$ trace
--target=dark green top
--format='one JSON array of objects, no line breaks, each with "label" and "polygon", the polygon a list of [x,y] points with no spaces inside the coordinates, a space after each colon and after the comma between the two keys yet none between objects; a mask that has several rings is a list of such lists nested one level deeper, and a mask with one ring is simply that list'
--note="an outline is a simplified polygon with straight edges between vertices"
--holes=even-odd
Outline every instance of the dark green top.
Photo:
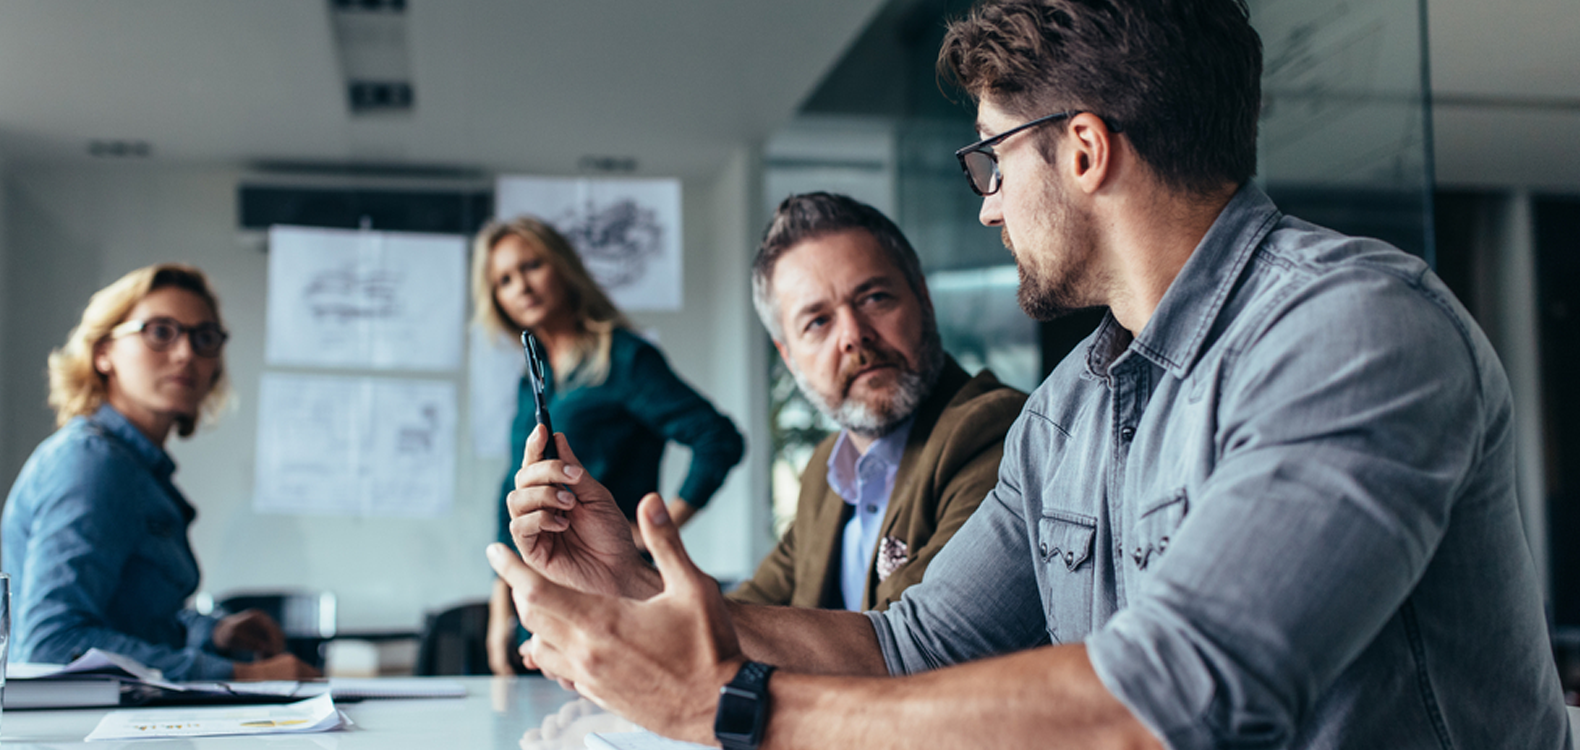
[{"label": "dark green top", "polygon": [[[549,408],[555,430],[565,435],[573,451],[592,476],[608,488],[627,518],[634,518],[636,505],[647,492],[659,491],[659,466],[665,444],[671,439],[692,449],[691,467],[678,495],[697,508],[706,504],[744,454],[744,440],[732,422],[671,370],[660,350],[630,331],[617,328],[612,335],[609,373],[603,384],[559,390],[550,385]],[[521,457],[527,437],[535,426],[530,383],[524,376],[518,389],[518,407],[512,429],[512,456]],[[499,540],[509,544],[508,513],[503,497],[514,488],[515,467],[505,475],[499,506]]]}]

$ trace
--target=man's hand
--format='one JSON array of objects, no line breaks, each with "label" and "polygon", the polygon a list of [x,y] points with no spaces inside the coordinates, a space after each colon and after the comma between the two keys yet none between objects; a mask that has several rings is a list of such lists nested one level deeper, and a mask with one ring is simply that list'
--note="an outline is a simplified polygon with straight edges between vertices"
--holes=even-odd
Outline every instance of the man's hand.
[{"label": "man's hand", "polygon": [[584,591],[640,597],[656,593],[658,582],[641,558],[631,537],[628,523],[606,488],[589,476],[562,435],[554,435],[561,459],[542,460],[543,448],[548,437],[543,426],[536,427],[527,440],[522,468],[516,475],[516,490],[507,495],[511,534],[524,562],[555,583]]},{"label": "man's hand", "polygon": [[285,639],[282,628],[268,615],[259,609],[249,609],[242,612],[225,617],[216,624],[210,636],[214,646],[223,651],[243,651],[250,652],[259,658],[273,657],[285,649]]},{"label": "man's hand", "polygon": [[720,687],[729,681],[744,660],[717,582],[699,571],[688,557],[661,498],[649,494],[639,507],[643,535],[658,567],[663,590],[646,601],[584,592],[563,586],[532,569],[503,545],[491,545],[487,551],[493,569],[508,583],[523,623],[533,633],[527,661],[567,683],[598,704],[660,734],[690,741],[713,743],[712,724]]},{"label": "man's hand", "polygon": [[312,679],[322,677],[321,673],[292,654],[284,653],[270,658],[250,663],[244,662],[235,663],[234,679],[239,681]]}]

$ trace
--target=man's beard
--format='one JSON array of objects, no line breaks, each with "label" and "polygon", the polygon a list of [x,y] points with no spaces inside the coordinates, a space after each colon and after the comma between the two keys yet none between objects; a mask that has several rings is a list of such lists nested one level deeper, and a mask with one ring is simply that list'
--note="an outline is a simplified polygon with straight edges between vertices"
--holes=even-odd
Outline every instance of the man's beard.
[{"label": "man's beard", "polygon": [[836,406],[810,383],[798,367],[788,360],[789,369],[799,389],[818,410],[844,429],[863,437],[876,438],[887,434],[911,416],[919,405],[930,393],[943,367],[944,355],[936,326],[930,318],[925,324],[921,345],[918,350],[919,369],[913,369],[899,352],[880,345],[867,346],[857,353],[839,375],[836,383],[839,393],[848,393],[853,382],[863,370],[874,365],[894,365],[896,381],[887,404],[869,404],[854,398],[844,397]]},{"label": "man's beard", "polygon": [[1033,269],[1032,260],[1016,252],[1007,228],[1001,229],[1002,242],[1015,258],[1019,282],[1016,299],[1024,312],[1035,320],[1048,321],[1085,309],[1100,306],[1093,293],[1090,263],[1094,253],[1095,235],[1090,218],[1077,210],[1061,196],[1056,196],[1056,206],[1050,210],[1055,234],[1046,244],[1061,255],[1046,259],[1047,272],[1040,275]]}]

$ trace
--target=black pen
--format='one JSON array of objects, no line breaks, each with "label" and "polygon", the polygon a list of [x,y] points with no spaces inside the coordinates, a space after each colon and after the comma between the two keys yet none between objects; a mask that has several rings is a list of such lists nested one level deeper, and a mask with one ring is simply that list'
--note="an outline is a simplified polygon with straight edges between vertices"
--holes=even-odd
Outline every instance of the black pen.
[{"label": "black pen", "polygon": [[547,440],[541,457],[545,460],[558,459],[558,453],[549,411],[547,405],[546,382],[542,349],[536,338],[528,331],[523,331],[521,339],[534,401],[534,414],[537,424],[542,425],[547,433]]}]

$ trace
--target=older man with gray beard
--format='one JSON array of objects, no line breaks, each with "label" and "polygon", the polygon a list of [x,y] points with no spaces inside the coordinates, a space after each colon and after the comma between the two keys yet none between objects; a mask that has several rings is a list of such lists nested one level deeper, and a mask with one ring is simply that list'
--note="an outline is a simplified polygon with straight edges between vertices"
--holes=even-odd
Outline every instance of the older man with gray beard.
[{"label": "older man with gray beard", "polygon": [[917,256],[897,227],[876,209],[844,196],[813,192],[788,198],[776,210],[753,266],[754,304],[802,393],[843,429],[819,444],[803,473],[795,522],[753,576],[729,596],[743,602],[864,611],[885,608],[920,579],[930,561],[972,513],[996,481],[1005,436],[1027,396],[1000,383],[989,370],[972,377],[942,350],[931,303]]}]

